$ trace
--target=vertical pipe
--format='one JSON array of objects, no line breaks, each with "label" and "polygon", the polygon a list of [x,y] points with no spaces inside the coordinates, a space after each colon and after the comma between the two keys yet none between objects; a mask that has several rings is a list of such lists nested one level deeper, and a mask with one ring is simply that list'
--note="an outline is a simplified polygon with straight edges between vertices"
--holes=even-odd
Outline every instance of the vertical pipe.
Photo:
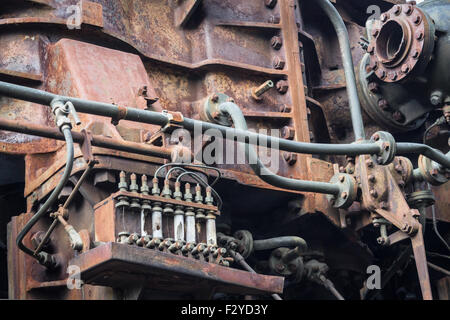
[{"label": "vertical pipe", "polygon": [[337,35],[339,43],[340,51],[342,58],[345,75],[350,108],[352,122],[355,140],[365,140],[365,134],[360,105],[357,91],[356,80],[354,72],[354,67],[352,59],[350,44],[347,29],[339,13],[329,0],[316,0],[319,5],[326,14],[332,23]]}]

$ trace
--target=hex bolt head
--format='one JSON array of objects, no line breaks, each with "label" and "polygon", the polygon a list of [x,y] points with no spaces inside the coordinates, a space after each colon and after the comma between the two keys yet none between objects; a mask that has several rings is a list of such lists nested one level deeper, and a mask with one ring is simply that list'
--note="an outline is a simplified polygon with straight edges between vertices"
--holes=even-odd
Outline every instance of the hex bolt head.
[{"label": "hex bolt head", "polygon": [[281,130],[281,137],[284,139],[293,140],[295,136],[295,129],[293,127],[289,126],[284,126]]},{"label": "hex bolt head", "polygon": [[378,70],[376,74],[377,74],[378,77],[382,80],[384,80],[386,77],[386,72],[383,70]]},{"label": "hex bolt head", "polygon": [[272,9],[276,6],[277,2],[277,0],[265,0],[265,6],[268,8]]},{"label": "hex bolt head", "polygon": [[412,56],[414,59],[418,59],[420,54],[419,49],[418,51],[417,49],[413,51]]},{"label": "hex bolt head", "polygon": [[218,102],[219,98],[220,97],[216,94],[215,94],[211,96],[211,101],[215,103]]},{"label": "hex bolt head", "polygon": [[373,198],[377,198],[378,196],[378,194],[376,190],[375,189],[371,189],[373,190],[370,190],[369,194],[370,192],[370,194]]},{"label": "hex bolt head", "polygon": [[284,104],[282,105],[280,105],[279,108],[279,112],[284,113],[290,113],[292,111],[292,107],[290,105]]},{"label": "hex bolt head", "polygon": [[284,152],[283,155],[284,160],[289,164],[287,165],[293,165],[297,162],[298,156],[296,153]]},{"label": "hex bolt head", "polygon": [[404,122],[405,118],[403,114],[401,112],[397,111],[396,110],[393,114],[393,119],[398,122]]},{"label": "hex bolt head", "polygon": [[346,199],[347,199],[348,195],[348,193],[346,192],[342,192],[341,194],[341,198]]},{"label": "hex bolt head", "polygon": [[420,14],[416,14],[413,19],[413,22],[417,25],[419,25],[421,23],[422,19],[422,18]]},{"label": "hex bolt head", "polygon": [[396,72],[394,71],[392,72],[390,72],[389,75],[389,79],[393,81],[394,81],[396,80],[398,76]]},{"label": "hex bolt head", "polygon": [[407,5],[405,12],[407,15],[411,15],[413,13],[414,9],[414,8],[413,6],[409,4],[410,5]]},{"label": "hex bolt head", "polygon": [[373,183],[376,181],[376,177],[375,176],[371,174],[371,175],[368,176],[368,180]]},{"label": "hex bolt head", "polygon": [[400,15],[402,11],[402,7],[399,5],[395,5],[394,8],[394,14],[396,15]]},{"label": "hex bolt head", "polygon": [[383,23],[387,21],[389,18],[390,17],[388,13],[383,13],[380,18],[381,22],[383,22]]},{"label": "hex bolt head", "polygon": [[378,102],[378,106],[383,110],[385,111],[389,109],[390,107],[389,103],[384,99],[380,99]]},{"label": "hex bolt head", "polygon": [[375,51],[375,48],[373,44],[370,44],[367,48],[367,52],[371,55],[373,55]]},{"label": "hex bolt head", "polygon": [[372,168],[374,164],[372,160],[371,159],[367,159],[366,162],[367,166],[370,168]]},{"label": "hex bolt head", "polygon": [[282,38],[279,36],[273,36],[271,39],[271,45],[275,50],[279,50],[281,48],[282,44]]},{"label": "hex bolt head", "polygon": [[410,70],[410,68],[408,64],[403,64],[401,68],[401,72],[405,74],[407,74]]},{"label": "hex bolt head", "polygon": [[378,93],[379,91],[379,85],[375,82],[370,82],[368,85],[368,90],[373,93]]},{"label": "hex bolt head", "polygon": [[269,23],[275,24],[279,24],[280,22],[280,16],[276,15],[271,15],[268,20]]},{"label": "hex bolt head", "polygon": [[279,56],[275,56],[272,61],[273,67],[275,69],[279,69],[279,70],[283,69],[285,65],[285,61],[281,58]]},{"label": "hex bolt head", "polygon": [[379,134],[375,134],[374,133],[373,138],[375,141],[379,141],[380,137]]},{"label": "hex bolt head", "polygon": [[371,61],[368,67],[369,71],[370,73],[370,71],[374,71],[377,70],[378,66],[378,61],[374,60],[372,61]]},{"label": "hex bolt head", "polygon": [[378,30],[380,29],[373,29],[371,33],[371,34],[373,37],[377,37],[378,36],[380,31]]},{"label": "hex bolt head", "polygon": [[443,93],[440,91],[435,91],[431,93],[430,97],[430,101],[432,105],[436,106],[440,105],[443,101]]},{"label": "hex bolt head", "polygon": [[287,80],[279,80],[276,84],[276,88],[279,93],[281,94],[285,94],[288,90],[289,85]]},{"label": "hex bolt head", "polygon": [[420,41],[424,39],[424,35],[423,31],[420,31],[416,33],[416,39]]}]

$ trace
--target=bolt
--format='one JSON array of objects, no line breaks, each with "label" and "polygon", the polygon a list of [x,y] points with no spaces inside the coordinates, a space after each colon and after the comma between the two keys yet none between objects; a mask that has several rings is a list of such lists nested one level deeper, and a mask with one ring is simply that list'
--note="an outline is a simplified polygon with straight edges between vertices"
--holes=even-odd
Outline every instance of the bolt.
[{"label": "bolt", "polygon": [[283,156],[285,161],[289,164],[287,165],[293,165],[297,162],[298,156],[296,153],[284,152]]},{"label": "bolt", "polygon": [[273,67],[275,69],[283,69],[285,65],[285,61],[281,58],[279,56],[275,56],[272,61]]},{"label": "bolt", "polygon": [[367,166],[370,168],[372,168],[374,164],[372,160],[371,159],[367,159],[366,162]]},{"label": "bolt", "polygon": [[410,70],[410,66],[407,64],[403,64],[401,68],[401,72],[405,74],[407,74]]},{"label": "bolt", "polygon": [[371,189],[373,190],[370,190],[370,194],[373,198],[377,198],[378,196],[378,194],[376,190],[375,189]]},{"label": "bolt", "polygon": [[420,14],[416,14],[413,19],[413,22],[417,25],[419,25],[421,23],[422,19],[422,18]]},{"label": "bolt", "polygon": [[384,142],[383,145],[382,144],[384,150],[387,151],[388,151],[390,147],[390,143],[388,142]]},{"label": "bolt", "polygon": [[292,111],[292,107],[290,105],[282,104],[284,105],[280,105],[279,108],[279,112],[286,113],[290,113]]},{"label": "bolt", "polygon": [[270,80],[268,80],[266,81],[258,87],[254,87],[252,90],[252,97],[256,99],[256,100],[260,100],[260,96],[272,88],[273,88],[274,85],[272,81]]},{"label": "bolt", "polygon": [[282,38],[279,36],[273,36],[271,39],[271,45],[275,50],[279,50],[281,48],[282,44]]},{"label": "bolt", "polygon": [[348,195],[348,193],[347,192],[343,192],[342,191],[341,196],[343,199],[347,199]]},{"label": "bolt", "polygon": [[376,179],[375,176],[371,174],[371,175],[368,176],[368,180],[373,183],[377,180]]},{"label": "bolt", "polygon": [[398,183],[399,187],[403,188],[405,185],[405,181],[404,180],[400,180]]},{"label": "bolt", "polygon": [[265,6],[268,8],[273,9],[277,3],[277,0],[265,0]]},{"label": "bolt", "polygon": [[371,82],[368,84],[368,88],[370,92],[374,93],[378,93],[379,91],[379,85],[375,82]]},{"label": "bolt", "polygon": [[346,176],[342,175],[339,177],[339,180],[342,184],[345,180],[345,177]]},{"label": "bolt", "polygon": [[407,7],[405,11],[405,12],[407,15],[411,15],[414,10],[414,9],[412,5],[407,5]]},{"label": "bolt", "polygon": [[404,122],[405,118],[403,114],[401,112],[397,111],[396,110],[393,114],[393,119],[398,122]]},{"label": "bolt", "polygon": [[382,22],[386,22],[389,18],[389,14],[387,13],[383,13],[380,18],[380,19]]},{"label": "bolt", "polygon": [[378,36],[380,31],[378,30],[380,29],[373,29],[371,33],[371,34],[373,37],[377,37]]},{"label": "bolt", "polygon": [[287,92],[289,85],[287,80],[279,80],[276,84],[277,91],[281,94],[285,94]]},{"label": "bolt", "polygon": [[402,7],[398,5],[395,5],[394,8],[394,14],[396,15],[400,15],[402,11]]},{"label": "bolt", "polygon": [[378,102],[378,106],[383,110],[385,111],[389,109],[390,107],[389,103],[384,99],[380,99]]},{"label": "bolt", "polygon": [[384,80],[386,77],[386,72],[383,70],[378,70],[376,73],[378,77],[382,80]]},{"label": "bolt", "polygon": [[278,264],[276,267],[276,269],[280,272],[284,270],[285,268],[286,267],[282,264]]},{"label": "bolt", "polygon": [[443,101],[443,93],[440,91],[435,91],[431,93],[430,97],[430,101],[432,105],[436,106],[440,105]]},{"label": "bolt", "polygon": [[380,137],[379,134],[375,134],[374,133],[373,138],[375,141],[379,141]]},{"label": "bolt", "polygon": [[219,99],[219,96],[216,94],[215,94],[211,97],[211,101],[215,103],[217,103]]},{"label": "bolt", "polygon": [[417,59],[419,57],[420,53],[417,49],[413,51],[412,57],[415,59]]},{"label": "bolt", "polygon": [[280,22],[280,16],[276,15],[271,15],[268,20],[269,23],[275,24],[279,24]]},{"label": "bolt", "polygon": [[284,139],[293,140],[295,136],[295,129],[293,127],[289,126],[284,126],[281,130],[281,137]]},{"label": "bolt", "polygon": [[438,175],[439,171],[435,168],[431,170],[431,174],[434,178],[435,177]]},{"label": "bolt", "polygon": [[378,66],[378,61],[374,60],[372,61],[371,61],[368,67],[370,69],[369,72],[373,70],[373,71],[377,70]]},{"label": "bolt", "polygon": [[381,204],[380,205],[381,209],[385,209],[384,210],[388,209],[388,203],[384,201],[379,203]]},{"label": "bolt", "polygon": [[370,44],[367,49],[367,52],[372,55],[374,54],[375,50],[374,45],[372,44]]},{"label": "bolt", "polygon": [[394,71],[389,73],[389,78],[393,81],[395,81],[396,80],[398,76],[396,72]]},{"label": "bolt", "polygon": [[401,165],[397,165],[393,168],[395,169],[397,173],[401,174],[403,170],[402,166]]},{"label": "bolt", "polygon": [[424,39],[424,35],[423,31],[418,31],[416,35],[416,39],[420,41]]}]

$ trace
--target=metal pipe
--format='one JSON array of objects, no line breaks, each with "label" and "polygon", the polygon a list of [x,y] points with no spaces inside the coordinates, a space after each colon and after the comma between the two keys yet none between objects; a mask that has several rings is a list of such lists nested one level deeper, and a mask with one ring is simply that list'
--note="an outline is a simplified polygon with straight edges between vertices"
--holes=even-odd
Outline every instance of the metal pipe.
[{"label": "metal pipe", "polygon": [[307,245],[306,241],[302,238],[294,236],[282,236],[284,237],[279,237],[261,240],[253,240],[253,246],[254,250],[258,251],[265,250],[270,250],[275,249],[281,247],[299,247],[301,250],[303,252],[307,250]]},{"label": "metal pipe", "polygon": [[[255,174],[264,181],[274,186],[286,189],[293,190],[338,195],[341,191],[339,186],[331,183],[313,181],[299,180],[283,177],[275,174],[266,168],[257,156],[255,149],[247,144],[240,144],[239,145],[244,148],[245,157]],[[247,126],[244,115],[238,106],[231,102],[224,102],[219,107],[220,111],[231,116],[234,126],[239,129],[247,130]]]},{"label": "metal pipe", "polygon": [[337,34],[344,70],[348,97],[353,129],[355,137],[355,140],[365,140],[365,133],[360,104],[357,90],[356,79],[354,72],[354,66],[351,51],[348,33],[344,22],[339,13],[329,0],[317,0],[318,4],[329,18]]},{"label": "metal pipe", "polygon": [[[92,146],[116,150],[138,154],[149,156],[161,157],[167,159],[171,159],[171,149],[162,147],[157,147],[144,144],[127,141],[123,141],[98,135],[93,135],[91,143]],[[64,141],[64,136],[57,128],[38,125],[29,122],[14,120],[9,120],[0,118],[0,130],[4,130],[8,131],[21,133]],[[79,132],[72,132],[74,142],[81,144],[84,142],[84,135]]]},{"label": "metal pipe", "polygon": [[[267,147],[276,146],[281,150],[303,154],[334,155],[342,155],[355,156],[365,154],[379,154],[381,150],[380,146],[374,143],[342,144],[322,144],[301,142],[264,135],[192,119],[184,118],[180,124],[185,128],[191,131],[198,129],[202,132],[211,129],[215,129],[221,132],[226,139],[257,145],[265,143]],[[77,111],[102,116],[117,118],[121,110],[125,110],[122,118],[126,120],[163,126],[169,123],[169,117],[165,114],[152,111],[121,107],[115,105],[68,97],[63,97],[43,91],[0,81],[0,94],[6,96],[27,101],[48,105],[55,98],[65,101],[72,101]],[[450,169],[450,160],[437,150],[425,145],[405,143],[397,143],[397,155],[412,153],[420,153],[440,164]],[[151,147],[140,144],[127,142],[127,146],[118,146],[111,143],[107,137],[96,146],[126,151],[129,147],[132,153],[147,154],[158,151],[148,149],[146,153],[143,149]],[[164,157],[170,157],[164,152]]]},{"label": "metal pipe", "polygon": [[56,200],[69,178],[72,170],[74,157],[74,148],[72,136],[71,131],[69,126],[63,126],[61,130],[65,138],[66,144],[66,164],[63,175],[61,179],[49,197],[44,203],[35,215],[34,214],[21,231],[17,237],[16,242],[18,247],[27,254],[31,256],[39,259],[42,257],[42,253],[38,253],[38,256],[34,256],[34,252],[30,249],[25,246],[22,241],[26,235],[31,229],[34,225],[47,211],[53,204]]}]

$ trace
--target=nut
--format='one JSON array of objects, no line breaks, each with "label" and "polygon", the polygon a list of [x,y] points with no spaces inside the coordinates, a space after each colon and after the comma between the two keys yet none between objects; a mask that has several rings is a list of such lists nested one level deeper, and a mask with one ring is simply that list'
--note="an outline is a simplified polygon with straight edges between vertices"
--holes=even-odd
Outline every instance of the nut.
[{"label": "nut", "polygon": [[407,64],[403,64],[401,68],[402,73],[407,74],[410,70],[410,66]]},{"label": "nut", "polygon": [[276,84],[276,88],[279,93],[284,94],[288,91],[288,86],[289,88],[288,81],[286,80],[279,80]]},{"label": "nut", "polygon": [[282,38],[278,36],[273,36],[271,39],[271,45],[275,50],[279,50],[281,48],[282,44]]},{"label": "nut", "polygon": [[284,139],[293,140],[295,136],[295,129],[292,127],[288,126],[284,126],[281,130],[281,137]]},{"label": "nut", "polygon": [[384,99],[380,99],[378,102],[378,106],[383,110],[385,111],[389,109],[390,107],[389,103]]},{"label": "nut", "polygon": [[296,153],[284,152],[283,156],[284,160],[289,164],[287,165],[293,165],[297,162],[298,156]]},{"label": "nut", "polygon": [[265,6],[268,8],[273,9],[277,3],[277,0],[265,0]]},{"label": "nut", "polygon": [[374,93],[378,93],[379,91],[379,85],[375,82],[371,82],[368,84],[368,88],[370,92]]},{"label": "nut", "polygon": [[275,69],[283,69],[285,65],[285,61],[281,58],[279,56],[275,56],[272,61],[273,67]]}]

